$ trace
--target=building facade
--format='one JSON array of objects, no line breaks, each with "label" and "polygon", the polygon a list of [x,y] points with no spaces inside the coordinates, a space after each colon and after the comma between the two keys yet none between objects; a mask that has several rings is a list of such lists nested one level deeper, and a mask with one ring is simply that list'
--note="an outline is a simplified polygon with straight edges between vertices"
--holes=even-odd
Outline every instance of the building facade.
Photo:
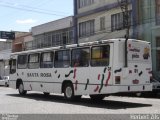
[{"label": "building facade", "polygon": [[31,33],[27,32],[19,32],[21,33],[17,33],[15,37],[15,40],[13,40],[12,47],[12,52],[18,52],[26,50],[25,49],[25,42],[24,41],[26,37],[31,36],[32,36]]},{"label": "building facade", "polygon": [[68,17],[54,21],[40,25],[33,27],[32,28],[32,32],[33,40],[31,41],[26,42],[26,49],[34,49],[50,47],[55,46],[61,46],[65,44],[69,44],[74,43],[73,34],[73,17],[71,16],[69,17]]},{"label": "building facade", "polygon": [[0,75],[1,77],[6,76],[10,75],[9,74],[9,62],[10,56],[12,52],[18,52],[23,50],[24,48],[23,49],[23,44],[24,36],[29,33],[24,32],[21,32],[15,31],[15,40],[6,40],[0,41]]},{"label": "building facade", "polygon": [[[119,2],[116,0],[75,0],[74,3],[74,9],[75,19],[74,17],[75,22],[74,23],[76,27],[76,31],[74,35],[78,42],[85,42],[98,40],[107,39],[113,38],[124,37],[126,33],[125,28],[123,22],[123,14],[120,5],[122,1],[123,0],[119,0]],[[129,21],[131,25],[132,11],[131,13],[132,9],[131,1],[129,0],[128,0],[129,6],[128,4],[129,14]],[[132,28],[130,31],[130,37],[132,37]]]},{"label": "building facade", "polygon": [[10,55],[12,51],[12,41],[10,40],[6,40],[8,41],[0,41],[0,75],[1,77],[6,76],[10,75],[9,74],[9,61]]},{"label": "building facade", "polygon": [[135,35],[137,36],[134,36],[138,39],[141,39],[146,41],[151,42],[152,48],[152,57],[153,69],[153,73],[154,77],[160,80],[160,0],[134,0],[137,7],[135,10],[136,12],[136,18],[138,22],[136,22],[136,26],[134,30],[135,31],[137,31]]}]

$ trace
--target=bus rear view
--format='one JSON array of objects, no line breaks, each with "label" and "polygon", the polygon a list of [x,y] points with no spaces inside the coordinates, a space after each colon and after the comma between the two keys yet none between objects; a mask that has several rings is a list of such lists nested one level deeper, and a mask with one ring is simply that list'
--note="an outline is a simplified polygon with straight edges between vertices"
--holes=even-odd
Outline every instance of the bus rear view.
[{"label": "bus rear view", "polygon": [[[119,52],[117,60],[114,61],[115,65],[113,65],[115,68],[114,74],[115,80],[115,85],[121,85],[124,87],[119,87],[120,90],[118,91],[125,92],[139,92],[152,91],[152,83],[151,85],[150,80],[152,77],[152,69],[151,52],[151,48],[150,43],[138,40],[128,40],[127,43],[127,66],[125,66],[125,52],[124,48],[125,44],[125,40],[122,40],[117,43],[120,44],[116,46],[118,46],[117,50],[118,54]],[[116,50],[115,53],[116,55]]]}]

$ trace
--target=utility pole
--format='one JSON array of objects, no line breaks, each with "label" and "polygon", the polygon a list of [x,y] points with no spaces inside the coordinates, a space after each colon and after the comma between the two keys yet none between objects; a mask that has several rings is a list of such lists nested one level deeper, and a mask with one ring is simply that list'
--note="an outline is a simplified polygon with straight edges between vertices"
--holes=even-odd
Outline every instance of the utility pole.
[{"label": "utility pole", "polygon": [[128,67],[127,54],[127,42],[129,38],[130,23],[130,21],[129,23],[130,17],[128,7],[129,3],[128,0],[118,0],[118,2],[122,11],[123,15],[123,25],[126,30],[125,40],[126,38],[125,43],[125,66],[123,67]]}]

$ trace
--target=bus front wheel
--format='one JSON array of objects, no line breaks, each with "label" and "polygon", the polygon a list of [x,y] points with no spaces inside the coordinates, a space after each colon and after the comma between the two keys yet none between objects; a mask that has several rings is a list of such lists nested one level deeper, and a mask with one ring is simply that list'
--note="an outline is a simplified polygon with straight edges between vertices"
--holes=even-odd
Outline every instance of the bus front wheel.
[{"label": "bus front wheel", "polygon": [[24,91],[24,86],[22,82],[19,84],[18,90],[20,95],[24,95],[28,92],[25,90]]}]

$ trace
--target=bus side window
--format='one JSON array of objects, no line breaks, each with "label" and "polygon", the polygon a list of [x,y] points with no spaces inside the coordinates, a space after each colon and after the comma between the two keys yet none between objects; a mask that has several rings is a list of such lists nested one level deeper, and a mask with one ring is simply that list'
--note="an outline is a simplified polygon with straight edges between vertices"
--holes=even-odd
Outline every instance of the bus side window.
[{"label": "bus side window", "polygon": [[12,59],[9,61],[10,69],[10,74],[14,74],[16,71],[16,59]]},{"label": "bus side window", "polygon": [[45,52],[47,53],[43,53],[41,54],[41,58],[40,67],[43,68],[52,68],[53,66],[53,52]]},{"label": "bus side window", "polygon": [[71,62],[72,60],[71,65],[73,67],[88,67],[89,66],[90,54],[90,49],[88,48],[79,48],[77,49],[73,49],[72,52],[72,58]]},{"label": "bus side window", "polygon": [[70,65],[70,50],[64,50],[60,51],[56,51],[55,54],[55,59],[54,64],[55,62],[54,66],[55,64],[55,68],[68,68]]},{"label": "bus side window", "polygon": [[109,64],[110,49],[110,46],[108,45],[104,45],[106,46],[98,46],[92,47],[91,63],[91,66],[95,67],[94,66],[96,67],[97,66],[108,66]]},{"label": "bus side window", "polygon": [[34,69],[39,68],[39,53],[34,53],[36,54],[31,54],[29,55],[28,66],[29,69]]},{"label": "bus side window", "polygon": [[20,69],[26,69],[27,67],[27,62],[28,56],[26,55],[20,55],[19,54],[18,59],[17,65],[18,63],[17,68]]}]

